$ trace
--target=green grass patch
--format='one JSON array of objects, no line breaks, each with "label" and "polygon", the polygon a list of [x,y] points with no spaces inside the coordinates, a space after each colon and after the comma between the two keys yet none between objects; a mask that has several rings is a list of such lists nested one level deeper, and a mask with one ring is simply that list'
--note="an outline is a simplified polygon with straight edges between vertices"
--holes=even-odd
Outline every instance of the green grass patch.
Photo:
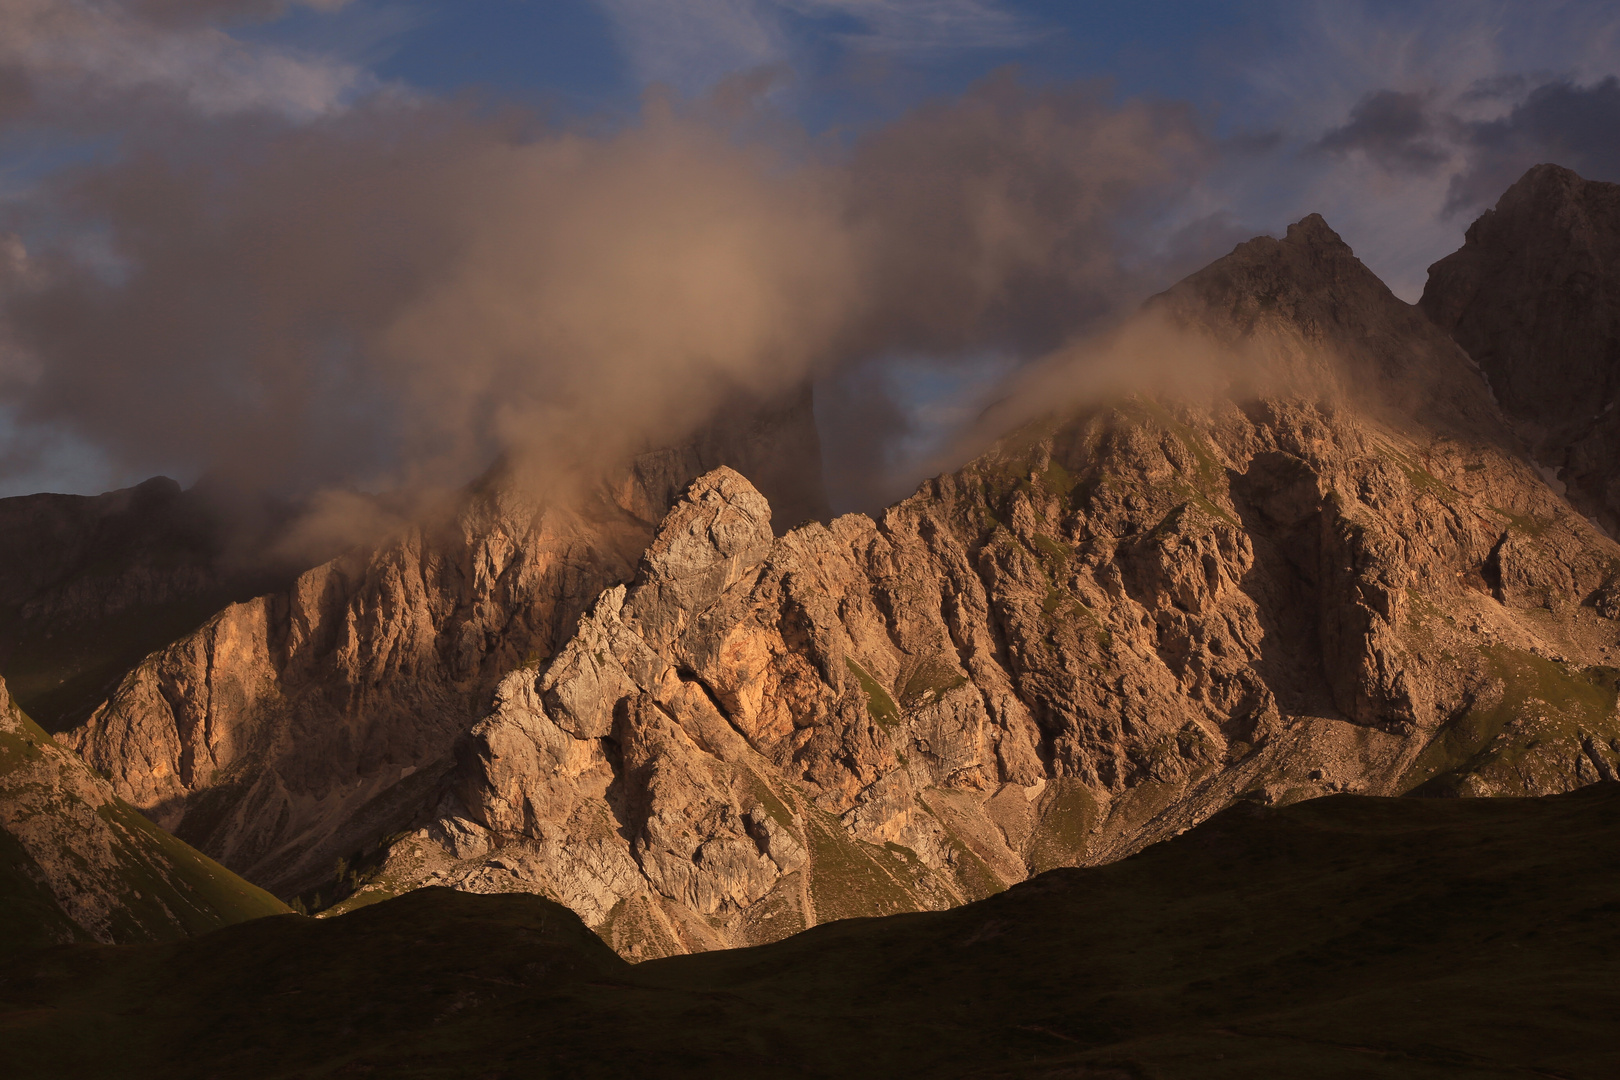
[{"label": "green grass patch", "polygon": [[99,809],[98,813],[130,840],[130,857],[125,857],[123,878],[128,890],[123,900],[133,922],[128,931],[133,939],[151,938],[155,929],[168,927],[161,908],[165,907],[181,920],[185,933],[196,934],[246,920],[287,913],[290,909],[274,896],[252,884],[160,828],[120,800]]},{"label": "green grass patch", "polygon": [[937,703],[946,693],[967,684],[968,679],[951,664],[939,658],[931,658],[920,662],[907,679],[900,698],[908,708]]},{"label": "green grass patch", "polygon": [[854,660],[846,656],[846,667],[856,678],[862,691],[866,696],[869,715],[878,726],[887,730],[899,725],[900,713],[893,699],[880,683]]},{"label": "green grass patch", "polygon": [[1538,537],[1545,534],[1553,525],[1553,520],[1536,516],[1515,513],[1494,505],[1490,505],[1489,509],[1508,520],[1512,528],[1526,535],[1533,537]]},{"label": "green grass patch", "polygon": [[890,914],[918,910],[921,906],[899,877],[905,866],[904,858],[853,838],[835,817],[810,807],[806,815],[805,835],[811,849],[810,890],[818,923],[847,918]]},{"label": "green grass patch", "polygon": [[1092,832],[1102,817],[1102,808],[1091,791],[1077,780],[1070,778],[1058,778],[1050,781],[1040,801],[1038,822],[1026,845],[1025,858],[1029,866],[1037,872],[1064,866],[1073,866],[1083,858]]},{"label": "green grass patch", "polygon": [[780,798],[779,799],[766,782],[751,770],[744,768],[748,778],[748,784],[753,797],[765,808],[767,815],[779,825],[791,831],[794,827],[793,814]]},{"label": "green grass patch", "polygon": [[1041,534],[1036,534],[1033,539],[1033,543],[1040,555],[1044,557],[1043,561],[1048,560],[1060,569],[1067,564],[1073,553],[1073,549],[1068,545]]},{"label": "green grass patch", "polygon": [[1060,499],[1067,500],[1075,485],[1074,478],[1064,466],[1054,459],[1049,462],[1046,468],[1039,475],[1041,487],[1049,494]]},{"label": "green grass patch", "polygon": [[1579,753],[1579,740],[1584,734],[1620,735],[1620,723],[1615,716],[1620,669],[1605,666],[1579,669],[1520,650],[1493,645],[1481,650],[1502,689],[1501,698],[1492,705],[1476,707],[1441,728],[1402,778],[1400,788],[1422,794],[1465,794],[1464,778],[1472,774],[1512,788],[1531,784],[1541,767],[1536,750],[1554,743]]}]

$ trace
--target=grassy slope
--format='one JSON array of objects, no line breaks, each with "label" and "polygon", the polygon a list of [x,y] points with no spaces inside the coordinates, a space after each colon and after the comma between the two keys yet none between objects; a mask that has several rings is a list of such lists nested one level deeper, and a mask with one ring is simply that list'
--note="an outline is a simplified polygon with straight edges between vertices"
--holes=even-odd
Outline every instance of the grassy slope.
[{"label": "grassy slope", "polygon": [[[55,747],[49,735],[24,714],[14,713],[21,730],[0,732],[0,797],[20,801],[30,813],[56,815],[63,822],[79,820],[87,808],[106,825],[100,837],[81,837],[90,848],[109,843],[118,868],[110,884],[118,910],[111,931],[116,940],[128,942],[164,941],[288,911],[282,902],[153,824],[117,797],[100,806],[83,807],[69,785],[43,783],[56,769],[89,769],[73,753]],[[63,914],[50,891],[39,883],[45,876],[17,838],[0,828],[0,957],[68,936],[85,937]],[[11,783],[19,769],[35,780],[22,784]],[[54,768],[29,768],[49,760],[48,754],[61,762]]]},{"label": "grassy slope", "polygon": [[1275,810],[1239,805],[1180,838],[1104,868],[1054,871],[982,902],[947,911],[827,924],[771,946],[624,965],[562,908],[534,896],[479,897],[429,889],[322,923],[293,916],[256,921],[183,943],[133,948],[68,946],[36,954],[0,982],[0,1035],[21,1075],[192,1076],[653,1076],[1604,1077],[1620,1074],[1614,1017],[1620,1014],[1620,784],[1537,800],[1383,800],[1339,795]]}]

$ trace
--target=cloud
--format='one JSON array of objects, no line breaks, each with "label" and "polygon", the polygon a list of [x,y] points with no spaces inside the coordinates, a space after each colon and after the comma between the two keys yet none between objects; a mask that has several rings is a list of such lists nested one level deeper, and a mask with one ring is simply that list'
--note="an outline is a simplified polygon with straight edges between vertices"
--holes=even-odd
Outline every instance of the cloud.
[{"label": "cloud", "polygon": [[1451,179],[1446,206],[1447,213],[1473,212],[1492,203],[1531,166],[1548,161],[1570,168],[1588,179],[1620,182],[1620,79],[1611,76],[1586,87],[1561,78],[1533,88],[1502,118],[1472,123],[1460,128],[1459,137],[1467,154],[1468,166]]},{"label": "cloud", "polygon": [[855,47],[876,52],[930,54],[976,49],[1009,49],[1030,45],[1046,33],[1029,19],[991,0],[779,0],[779,7],[807,17],[840,19],[853,23],[857,28],[836,34],[842,40]]},{"label": "cloud", "polygon": [[[700,106],[681,109],[654,95],[639,121],[611,134],[586,135],[444,103],[379,96],[330,117],[297,123],[262,113],[151,130],[131,139],[118,156],[57,173],[3,221],[32,247],[0,286],[0,318],[12,344],[0,372],[0,402],[30,429],[69,432],[130,473],[190,467],[246,488],[276,492],[461,483],[505,451],[547,476],[599,469],[621,454],[679,437],[739,395],[769,396],[831,371],[898,354],[1028,356],[1132,302],[1148,277],[1129,264],[1131,226],[1203,168],[1209,145],[1186,108],[1113,100],[1096,86],[1029,88],[1006,75],[916,110],[843,148],[772,131],[768,143],[747,138]],[[833,424],[836,437],[877,447],[900,429]]]},{"label": "cloud", "polygon": [[[209,21],[231,16],[269,18],[285,9],[285,4],[194,0],[151,0],[143,4],[126,5],[77,0],[0,0],[0,122],[29,120],[33,125],[105,123],[111,115],[125,116],[139,106],[179,107],[211,116],[258,109],[304,118],[329,112],[370,83],[360,69],[340,61],[240,41]],[[329,1],[308,6],[337,7]]]},{"label": "cloud", "polygon": [[1142,284],[1122,263],[1157,210],[1180,195],[1217,154],[1194,112],[1184,104],[1130,100],[1116,104],[1105,85],[1090,82],[1032,89],[1005,70],[979,83],[962,97],[928,103],[856,141],[850,165],[853,226],[874,240],[875,277],[884,291],[883,333],[900,333],[909,348],[943,350],[966,346],[1038,350],[1119,305]]},{"label": "cloud", "polygon": [[[1462,228],[1452,176],[1468,174],[1485,156],[1472,137],[1475,126],[1502,120],[1537,87],[1562,80],[1577,86],[1594,86],[1620,69],[1620,15],[1611,4],[1577,0],[1535,6],[1495,0],[1440,0],[1414,5],[1315,2],[1275,6],[1265,34],[1235,42],[1225,54],[1236,84],[1217,88],[1229,112],[1252,128],[1283,133],[1274,152],[1245,161],[1230,156],[1204,183],[1201,199],[1272,231],[1311,212],[1321,212],[1397,295],[1416,300],[1428,265],[1460,245]],[[1491,180],[1480,179],[1477,196],[1506,176],[1504,171]]]},{"label": "cloud", "polygon": [[758,0],[596,0],[610,19],[630,67],[642,84],[659,83],[687,93],[698,93],[733,73],[783,62],[790,52],[790,40],[775,7]]},{"label": "cloud", "polygon": [[866,52],[925,57],[976,49],[1008,49],[1030,44],[1045,32],[995,0],[596,0],[610,18],[633,72],[644,83],[660,83],[694,95],[733,74],[754,68],[789,64],[814,40],[829,39]]},{"label": "cloud", "polygon": [[32,209],[53,214],[65,236],[80,222],[102,223],[114,268],[60,243],[31,255],[32,281],[6,297],[6,320],[30,365],[5,388],[24,422],[67,427],[134,468],[192,459],[238,483],[283,490],[367,480],[459,482],[514,446],[561,458],[620,453],[685,421],[695,399],[711,401],[736,388],[772,392],[803,376],[853,280],[834,206],[813,175],[779,177],[767,153],[730,145],[724,135],[654,109],[641,126],[601,140],[550,132],[536,140],[447,106],[413,107],[381,101],[318,125],[288,126],[260,120],[219,127],[64,175]]},{"label": "cloud", "polygon": [[[924,462],[896,451],[933,440],[917,406],[927,380],[896,378],[921,355],[971,392],[984,392],[971,372],[1038,355],[1118,314],[1166,283],[1165,259],[1180,259],[1191,232],[1159,252],[1151,250],[1156,220],[1209,167],[1218,152],[1191,110],[1180,104],[1112,100],[1105,87],[1089,83],[1031,89],[1006,72],[983,81],[960,98],[935,100],[856,141],[848,165],[848,222],[863,255],[869,302],[835,352],[858,363],[818,404],[827,443],[828,480],[836,503],[873,511],[914,485]],[[954,389],[944,395],[958,411],[972,404]]]},{"label": "cloud", "polygon": [[1315,149],[1336,154],[1360,151],[1387,170],[1429,174],[1444,165],[1451,156],[1436,140],[1435,124],[1427,113],[1430,95],[1422,93],[1403,93],[1392,90],[1379,90],[1366,95],[1352,107],[1348,122],[1331,130],[1315,143]]},{"label": "cloud", "polygon": [[[1487,207],[1531,166],[1548,161],[1566,166],[1591,179],[1620,181],[1620,79],[1610,76],[1585,87],[1565,78],[1535,82],[1523,73],[1488,77],[1443,97],[1436,92],[1401,92],[1385,88],[1365,95],[1351,110],[1348,122],[1329,131],[1310,148],[1340,157],[1357,151],[1384,172],[1444,180],[1443,205],[1425,209],[1442,221]],[[1496,114],[1481,118],[1468,115],[1481,110]]]},{"label": "cloud", "polygon": [[262,22],[279,18],[295,7],[303,7],[319,11],[336,11],[348,5],[352,0],[127,0],[124,6],[139,18],[162,25],[209,24],[224,22]]}]

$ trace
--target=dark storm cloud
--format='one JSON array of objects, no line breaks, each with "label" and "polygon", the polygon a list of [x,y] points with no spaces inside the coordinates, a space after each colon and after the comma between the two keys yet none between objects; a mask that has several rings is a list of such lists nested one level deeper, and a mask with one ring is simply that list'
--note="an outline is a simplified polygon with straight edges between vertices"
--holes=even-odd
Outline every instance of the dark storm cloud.
[{"label": "dark storm cloud", "polygon": [[[1443,214],[1471,213],[1491,203],[1530,167],[1543,161],[1561,164],[1591,179],[1620,181],[1620,80],[1612,76],[1585,87],[1564,79],[1532,85],[1523,75],[1505,75],[1479,81],[1454,99],[1455,109],[1438,106],[1435,93],[1381,90],[1363,96],[1350,111],[1347,121],[1313,143],[1310,151],[1337,154],[1358,152],[1393,174],[1451,177]],[[1506,114],[1490,120],[1466,119],[1457,112],[1495,102],[1513,102]]]},{"label": "dark storm cloud", "polygon": [[1451,157],[1438,140],[1437,125],[1428,112],[1430,95],[1415,92],[1405,93],[1386,89],[1367,94],[1352,107],[1347,123],[1330,131],[1315,144],[1315,150],[1338,154],[1359,151],[1384,168],[1393,172],[1431,173],[1443,166]]},{"label": "dark storm cloud", "polygon": [[1447,202],[1447,212],[1471,212],[1494,202],[1505,189],[1536,163],[1551,162],[1570,168],[1588,179],[1620,182],[1620,80],[1612,76],[1586,87],[1562,79],[1537,86],[1503,118],[1465,125],[1462,136],[1469,163],[1467,169],[1452,180]]}]

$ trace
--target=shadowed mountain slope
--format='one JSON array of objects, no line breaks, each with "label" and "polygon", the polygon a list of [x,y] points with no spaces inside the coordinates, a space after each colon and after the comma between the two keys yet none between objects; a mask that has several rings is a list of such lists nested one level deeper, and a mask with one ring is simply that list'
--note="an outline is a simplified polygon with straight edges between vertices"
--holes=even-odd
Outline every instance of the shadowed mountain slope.
[{"label": "shadowed mountain slope", "polygon": [[76,755],[60,746],[20,710],[0,682],[0,927],[0,956],[55,942],[92,941],[124,943],[167,940],[266,915],[287,912],[287,906],[151,824],[114,793],[109,782],[93,773]]},{"label": "shadowed mountain slope", "polygon": [[1585,180],[1569,170],[1550,164],[1534,166],[1467,230],[1465,246],[1431,266],[1420,308],[1453,336],[1486,373],[1503,410],[1531,446],[1538,461],[1567,485],[1571,501],[1614,534],[1620,533],[1620,414],[1613,407],[1620,394],[1620,185]]},{"label": "shadowed mountain slope", "polygon": [[190,632],[227,604],[247,599],[289,580],[302,568],[268,556],[266,534],[275,531],[267,509],[256,524],[243,523],[240,508],[229,510],[201,490],[182,491],[176,482],[160,476],[134,487],[97,496],[42,494],[0,500],[0,673],[26,710],[49,730],[58,731],[84,720],[122,678],[149,653]]},{"label": "shadowed mountain slope", "polygon": [[1243,803],[1173,840],[1103,868],[1052,871],[993,898],[949,911],[831,923],[773,945],[625,965],[566,910],[536,896],[479,897],[434,888],[323,922],[285,915],[163,947],[54,949],[12,964],[0,987],[9,1068],[14,1076],[235,1077],[386,1075],[392,1077],[784,1076],[1085,1077],[1221,1080],[1270,1076],[1599,1080],[1620,1068],[1612,1027],[1620,997],[1612,972],[1620,956],[1620,867],[1601,854],[1620,844],[1620,784],[1603,784],[1569,795],[1533,799],[1393,800],[1338,795],[1278,809]]}]

